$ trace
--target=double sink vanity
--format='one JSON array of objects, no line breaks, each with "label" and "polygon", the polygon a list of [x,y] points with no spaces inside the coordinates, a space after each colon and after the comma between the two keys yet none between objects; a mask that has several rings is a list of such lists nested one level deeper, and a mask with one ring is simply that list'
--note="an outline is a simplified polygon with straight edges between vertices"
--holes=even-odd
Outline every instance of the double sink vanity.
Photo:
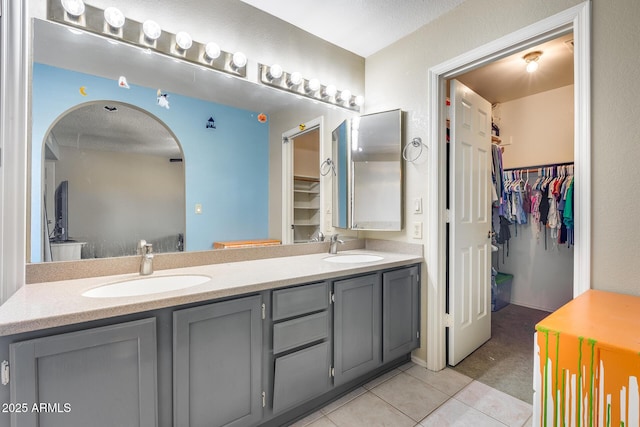
[{"label": "double sink vanity", "polygon": [[[223,426],[284,425],[323,405],[359,385],[409,359],[411,351],[419,346],[420,254],[365,249],[361,248],[330,255],[326,252],[210,264],[157,271],[149,276],[131,274],[27,284],[0,308],[0,361],[6,361],[2,378],[9,384],[0,386],[0,401],[12,403],[11,411],[0,414],[0,424],[16,426],[56,425]],[[43,405],[44,411],[33,412],[33,404]]]}]

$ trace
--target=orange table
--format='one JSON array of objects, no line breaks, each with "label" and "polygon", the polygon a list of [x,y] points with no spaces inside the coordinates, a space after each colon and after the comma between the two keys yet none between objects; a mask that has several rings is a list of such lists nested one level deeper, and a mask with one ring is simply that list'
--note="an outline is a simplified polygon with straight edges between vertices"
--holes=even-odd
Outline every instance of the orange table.
[{"label": "orange table", "polygon": [[547,426],[623,426],[640,426],[640,396],[639,392],[640,364],[640,297],[593,290],[589,290],[553,313],[536,325],[534,376],[534,425]]}]

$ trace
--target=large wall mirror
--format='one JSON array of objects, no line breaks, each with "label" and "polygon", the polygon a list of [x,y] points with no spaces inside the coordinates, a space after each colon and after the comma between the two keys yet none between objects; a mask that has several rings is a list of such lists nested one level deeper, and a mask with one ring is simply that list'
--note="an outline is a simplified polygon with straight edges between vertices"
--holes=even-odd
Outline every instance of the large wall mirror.
[{"label": "large wall mirror", "polygon": [[[154,251],[209,250],[215,241],[280,238],[281,190],[272,186],[273,177],[281,174],[278,154],[272,152],[274,145],[279,148],[282,133],[296,124],[322,116],[328,129],[353,116],[354,112],[299,98],[291,94],[264,87],[245,79],[234,77],[58,24],[34,19],[31,115],[30,206],[27,261],[34,262],[53,260],[49,237],[79,244],[82,259],[135,254],[137,240],[143,239],[154,242]],[[56,203],[62,192],[68,206],[63,231],[55,226],[59,221]],[[144,154],[150,158],[142,161],[142,146],[157,148],[157,152]],[[138,164],[137,170],[125,170],[126,163]],[[126,203],[136,214],[123,214]],[[88,173],[103,173],[99,178]]]}]

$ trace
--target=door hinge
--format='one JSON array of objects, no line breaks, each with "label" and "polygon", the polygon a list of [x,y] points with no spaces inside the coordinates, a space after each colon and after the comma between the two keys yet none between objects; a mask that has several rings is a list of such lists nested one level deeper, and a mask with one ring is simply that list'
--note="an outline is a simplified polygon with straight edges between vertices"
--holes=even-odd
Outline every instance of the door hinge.
[{"label": "door hinge", "polygon": [[262,406],[263,408],[266,407],[266,392],[262,391],[261,395],[262,397]]},{"label": "door hinge", "polygon": [[333,291],[329,291],[329,303],[330,305],[334,303],[335,303],[335,293]]},{"label": "door hinge", "polygon": [[447,313],[445,313],[444,316],[444,326],[447,327],[453,327],[453,317],[451,314]]},{"label": "door hinge", "polygon": [[417,283],[420,283],[420,274],[416,274],[416,279]]},{"label": "door hinge", "polygon": [[329,369],[329,377],[331,378],[335,377],[335,370],[333,366],[330,366]]},{"label": "door hinge", "polygon": [[0,367],[1,381],[2,385],[6,385],[9,384],[10,376],[9,362],[5,360],[3,362],[2,360]]},{"label": "door hinge", "polygon": [[451,221],[451,211],[450,209],[446,209],[445,212],[445,221],[446,223],[450,223]]},{"label": "door hinge", "polygon": [[265,303],[262,303],[261,306],[261,316],[264,321],[266,318],[266,307]]},{"label": "door hinge", "polygon": [[417,331],[416,334],[416,338],[419,339],[420,339],[420,331]]}]

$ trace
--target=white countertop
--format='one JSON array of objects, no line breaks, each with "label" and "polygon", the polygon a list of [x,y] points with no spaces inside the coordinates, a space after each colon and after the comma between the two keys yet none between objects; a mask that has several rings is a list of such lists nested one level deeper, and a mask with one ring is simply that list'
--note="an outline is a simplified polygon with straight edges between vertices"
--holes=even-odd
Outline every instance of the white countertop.
[{"label": "white countertop", "polygon": [[186,289],[132,297],[94,298],[82,296],[83,292],[102,285],[142,277],[137,274],[127,274],[24,285],[0,307],[0,336],[3,336],[107,318],[185,304],[244,294],[282,287],[406,265],[423,261],[422,257],[414,255],[366,250],[343,251],[338,254],[367,254],[383,256],[383,260],[364,263],[331,263],[322,260],[330,255],[325,253],[224,263],[157,271],[152,276],[199,274],[211,277],[211,281]]}]

